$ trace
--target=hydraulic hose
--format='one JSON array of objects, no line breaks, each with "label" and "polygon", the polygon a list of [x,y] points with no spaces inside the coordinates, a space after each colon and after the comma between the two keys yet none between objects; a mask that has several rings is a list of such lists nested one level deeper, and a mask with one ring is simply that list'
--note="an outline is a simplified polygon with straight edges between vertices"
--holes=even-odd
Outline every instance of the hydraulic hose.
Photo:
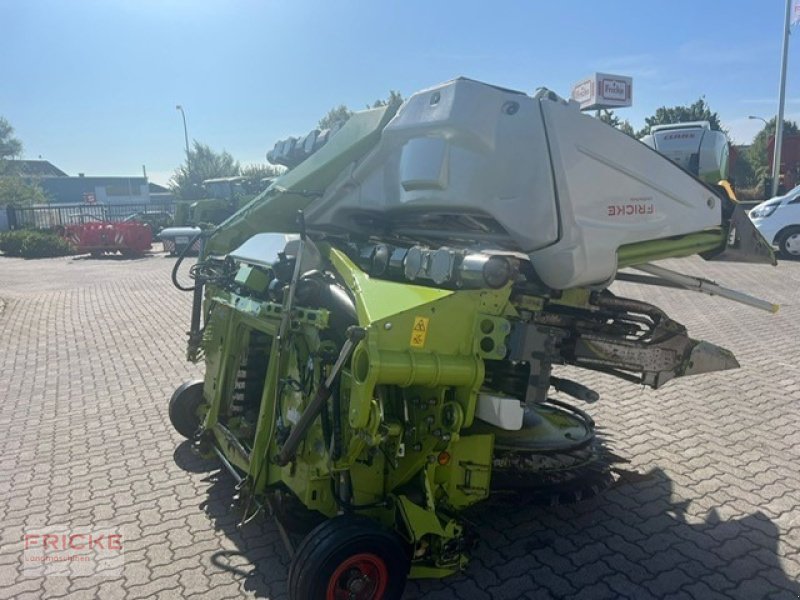
[{"label": "hydraulic hose", "polygon": [[355,347],[365,336],[367,330],[352,325],[347,332],[347,338],[341,349],[338,357],[325,381],[321,383],[314,397],[308,404],[293,428],[275,460],[279,466],[284,466],[294,459],[296,451],[311,425],[326,405],[327,400],[331,395],[336,380],[345,363],[350,357]]},{"label": "hydraulic hose", "polygon": [[206,233],[202,230],[194,236],[181,252],[173,267],[171,275],[171,279],[174,286],[181,291],[194,291],[197,287],[196,283],[191,286],[182,286],[178,281],[177,276],[179,268],[189,251],[198,240]]},{"label": "hydraulic hose", "polygon": [[[192,286],[182,286],[178,281],[177,275],[180,266],[189,251],[202,236],[208,232],[201,231],[192,237],[180,254],[173,267],[171,275],[172,282],[175,287],[182,291],[189,291],[193,292],[190,328],[188,333],[189,337],[187,348],[187,359],[193,362],[197,361],[200,356],[200,348],[202,341],[201,318],[204,282],[204,278],[196,278]],[[202,259],[202,243],[201,248],[198,258],[198,265]]]}]

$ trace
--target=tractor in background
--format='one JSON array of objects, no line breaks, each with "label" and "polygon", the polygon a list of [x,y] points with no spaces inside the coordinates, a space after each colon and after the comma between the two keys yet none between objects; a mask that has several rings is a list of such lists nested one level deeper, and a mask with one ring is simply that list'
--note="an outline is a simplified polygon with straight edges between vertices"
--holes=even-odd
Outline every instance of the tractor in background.
[{"label": "tractor in background", "polygon": [[[256,179],[244,176],[205,179],[202,186],[208,197],[193,201],[179,201],[176,206],[175,216],[173,226],[165,228],[156,236],[163,244],[164,250],[174,256],[186,252],[198,253],[200,246],[199,241],[192,241],[203,229],[220,224],[255,197],[272,183],[272,178]],[[187,249],[191,242],[192,247]]]}]

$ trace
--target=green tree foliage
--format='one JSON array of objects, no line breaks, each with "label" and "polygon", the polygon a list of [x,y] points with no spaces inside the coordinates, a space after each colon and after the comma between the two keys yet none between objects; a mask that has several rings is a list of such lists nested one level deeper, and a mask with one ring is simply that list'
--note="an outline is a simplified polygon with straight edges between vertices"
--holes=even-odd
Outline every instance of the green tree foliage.
[{"label": "green tree foliage", "polygon": [[245,193],[244,201],[251,199],[263,191],[269,186],[269,182],[287,171],[286,167],[261,164],[253,164],[242,167],[240,174],[248,179],[241,183]]},{"label": "green tree foliage", "polygon": [[201,185],[204,180],[215,178],[237,176],[241,171],[240,164],[227,151],[217,152],[213,151],[209,146],[195,140],[187,158],[187,161],[176,169],[169,183],[170,187],[177,197],[184,200],[194,200],[203,198],[207,195]]},{"label": "green tree foliage", "polygon": [[0,117],[0,206],[9,205],[22,206],[48,202],[48,197],[37,183],[24,180],[13,169],[13,163],[9,160],[21,155],[23,147],[21,141],[14,136],[14,130],[10,123],[4,117]]},{"label": "green tree foliage", "polygon": [[25,230],[0,233],[0,252],[8,256],[14,256],[26,258],[34,258],[55,257],[69,255],[74,253],[74,249],[68,241],[55,233]]},{"label": "green tree foliage", "polygon": [[599,120],[616,128],[630,136],[634,137],[635,133],[633,128],[629,121],[620,119],[612,110],[604,109],[600,111]]},{"label": "green tree foliage", "polygon": [[10,173],[0,176],[0,207],[7,205],[22,206],[28,206],[34,204],[43,204],[48,202],[49,198],[42,188],[34,181],[29,182],[24,180],[14,173]]},{"label": "green tree foliage", "polygon": [[346,122],[349,118],[354,113],[343,104],[331,109],[324,117],[319,120],[317,127],[321,130],[328,129],[338,122]]},{"label": "green tree foliage", "polygon": [[[754,183],[758,183],[771,174],[771,166],[769,159],[768,147],[770,139],[774,136],[776,127],[777,118],[773,117],[755,137],[747,153],[750,164],[754,174]],[[797,122],[784,120],[783,132],[784,136],[797,134],[799,131]]]},{"label": "green tree foliage", "polygon": [[652,127],[659,125],[698,121],[709,121],[712,130],[726,131],[722,126],[718,113],[712,112],[704,97],[701,97],[691,105],[681,105],[670,107],[663,106],[657,109],[654,115],[645,119],[645,127],[636,134],[639,137],[649,134]]},{"label": "green tree foliage", "polygon": [[258,179],[256,180],[266,179],[283,175],[286,171],[286,169],[282,167],[274,165],[254,164],[242,167],[240,174],[251,179]]},{"label": "green tree foliage", "polygon": [[372,105],[367,105],[367,108],[376,108],[384,106],[399,106],[404,101],[402,95],[399,91],[394,90],[390,90],[389,95],[386,99],[379,99],[373,102]]},{"label": "green tree foliage", "polygon": [[4,117],[0,117],[0,172],[2,172],[2,163],[8,159],[18,157],[22,152],[22,143],[14,135],[14,129]]},{"label": "green tree foliage", "polygon": [[[346,122],[353,113],[346,105],[342,104],[331,109],[323,118],[319,120],[317,127],[320,129],[328,129],[338,122]],[[402,94],[398,91],[394,90],[390,90],[386,99],[377,99],[371,104],[366,105],[367,109],[385,106],[399,106],[403,101]]]},{"label": "green tree foliage", "polygon": [[758,182],[750,157],[749,151],[740,149],[742,147],[736,147],[736,156],[731,173],[731,178],[738,189],[754,187]]}]

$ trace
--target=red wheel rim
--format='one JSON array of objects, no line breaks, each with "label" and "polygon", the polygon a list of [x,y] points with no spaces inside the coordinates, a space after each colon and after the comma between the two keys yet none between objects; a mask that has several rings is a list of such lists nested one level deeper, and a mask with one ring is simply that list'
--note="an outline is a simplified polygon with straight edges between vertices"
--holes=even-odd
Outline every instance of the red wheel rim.
[{"label": "red wheel rim", "polygon": [[326,600],[380,600],[384,595],[387,587],[388,577],[388,571],[384,561],[379,557],[370,553],[362,553],[350,557],[339,565],[329,580],[326,596]]}]

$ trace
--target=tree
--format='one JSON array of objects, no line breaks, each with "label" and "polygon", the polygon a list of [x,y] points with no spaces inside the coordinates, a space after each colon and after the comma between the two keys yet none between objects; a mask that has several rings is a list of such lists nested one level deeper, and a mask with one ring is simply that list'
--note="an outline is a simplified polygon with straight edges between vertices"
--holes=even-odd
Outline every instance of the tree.
[{"label": "tree", "polygon": [[24,179],[12,169],[12,163],[8,160],[19,157],[22,153],[23,146],[20,140],[15,137],[13,128],[6,118],[0,116],[0,206],[7,205],[23,206],[48,202],[48,196],[35,181],[31,182]]},{"label": "tree", "polygon": [[319,120],[318,127],[320,130],[329,129],[338,122],[346,122],[354,112],[350,110],[343,104],[338,106],[329,110],[325,116]]},{"label": "tree", "polygon": [[14,135],[14,129],[4,117],[0,117],[0,160],[18,157],[22,152],[22,143]]},{"label": "tree", "polygon": [[[331,109],[318,123],[318,129],[328,129],[339,122],[345,123],[353,113],[346,105],[342,104]],[[398,91],[394,90],[390,90],[388,97],[385,99],[377,99],[371,104],[366,105],[367,109],[385,106],[399,106],[403,101],[402,94]]]},{"label": "tree", "polygon": [[0,176],[0,207],[7,205],[22,206],[29,206],[35,204],[44,204],[49,202],[49,198],[42,188],[35,182],[30,182],[26,181],[21,177],[15,174],[11,174],[6,176]]},{"label": "tree", "polygon": [[22,154],[22,143],[14,135],[14,130],[10,123],[4,117],[0,117],[0,174],[3,174],[8,168],[7,160],[17,157]]},{"label": "tree", "polygon": [[[754,183],[757,183],[765,178],[770,176],[772,166],[769,160],[768,146],[770,140],[775,134],[777,118],[773,117],[755,137],[748,151],[748,158],[754,172]],[[784,120],[783,136],[796,134],[800,131],[796,122],[792,121]]]},{"label": "tree", "polygon": [[611,110],[604,109],[600,111],[599,119],[603,122],[612,126],[632,137],[635,137],[635,133],[633,128],[628,120],[622,120]]},{"label": "tree", "polygon": [[712,112],[704,97],[701,97],[691,105],[681,105],[670,107],[663,106],[657,109],[654,115],[645,119],[645,127],[637,133],[637,137],[641,138],[645,135],[649,134],[652,127],[658,125],[671,124],[696,121],[709,121],[712,130],[716,130],[726,132],[721,123],[718,113]]},{"label": "tree", "polygon": [[282,175],[287,170],[279,166],[276,166],[264,164],[250,164],[241,168],[240,174],[251,179],[260,180],[267,178],[273,178]]},{"label": "tree", "polygon": [[749,151],[744,150],[740,147],[735,147],[735,154],[736,154],[731,173],[731,177],[736,187],[740,189],[754,187],[758,182],[751,160]]},{"label": "tree", "polygon": [[206,194],[202,187],[203,181],[214,178],[237,176],[241,170],[239,163],[227,151],[215,152],[207,145],[194,140],[186,162],[176,169],[169,183],[170,187],[177,197],[184,200],[194,200],[204,198]]},{"label": "tree", "polygon": [[386,99],[379,99],[373,102],[372,105],[367,105],[367,108],[377,108],[385,106],[398,106],[403,103],[404,100],[401,93],[395,90],[390,90],[389,95]]}]

